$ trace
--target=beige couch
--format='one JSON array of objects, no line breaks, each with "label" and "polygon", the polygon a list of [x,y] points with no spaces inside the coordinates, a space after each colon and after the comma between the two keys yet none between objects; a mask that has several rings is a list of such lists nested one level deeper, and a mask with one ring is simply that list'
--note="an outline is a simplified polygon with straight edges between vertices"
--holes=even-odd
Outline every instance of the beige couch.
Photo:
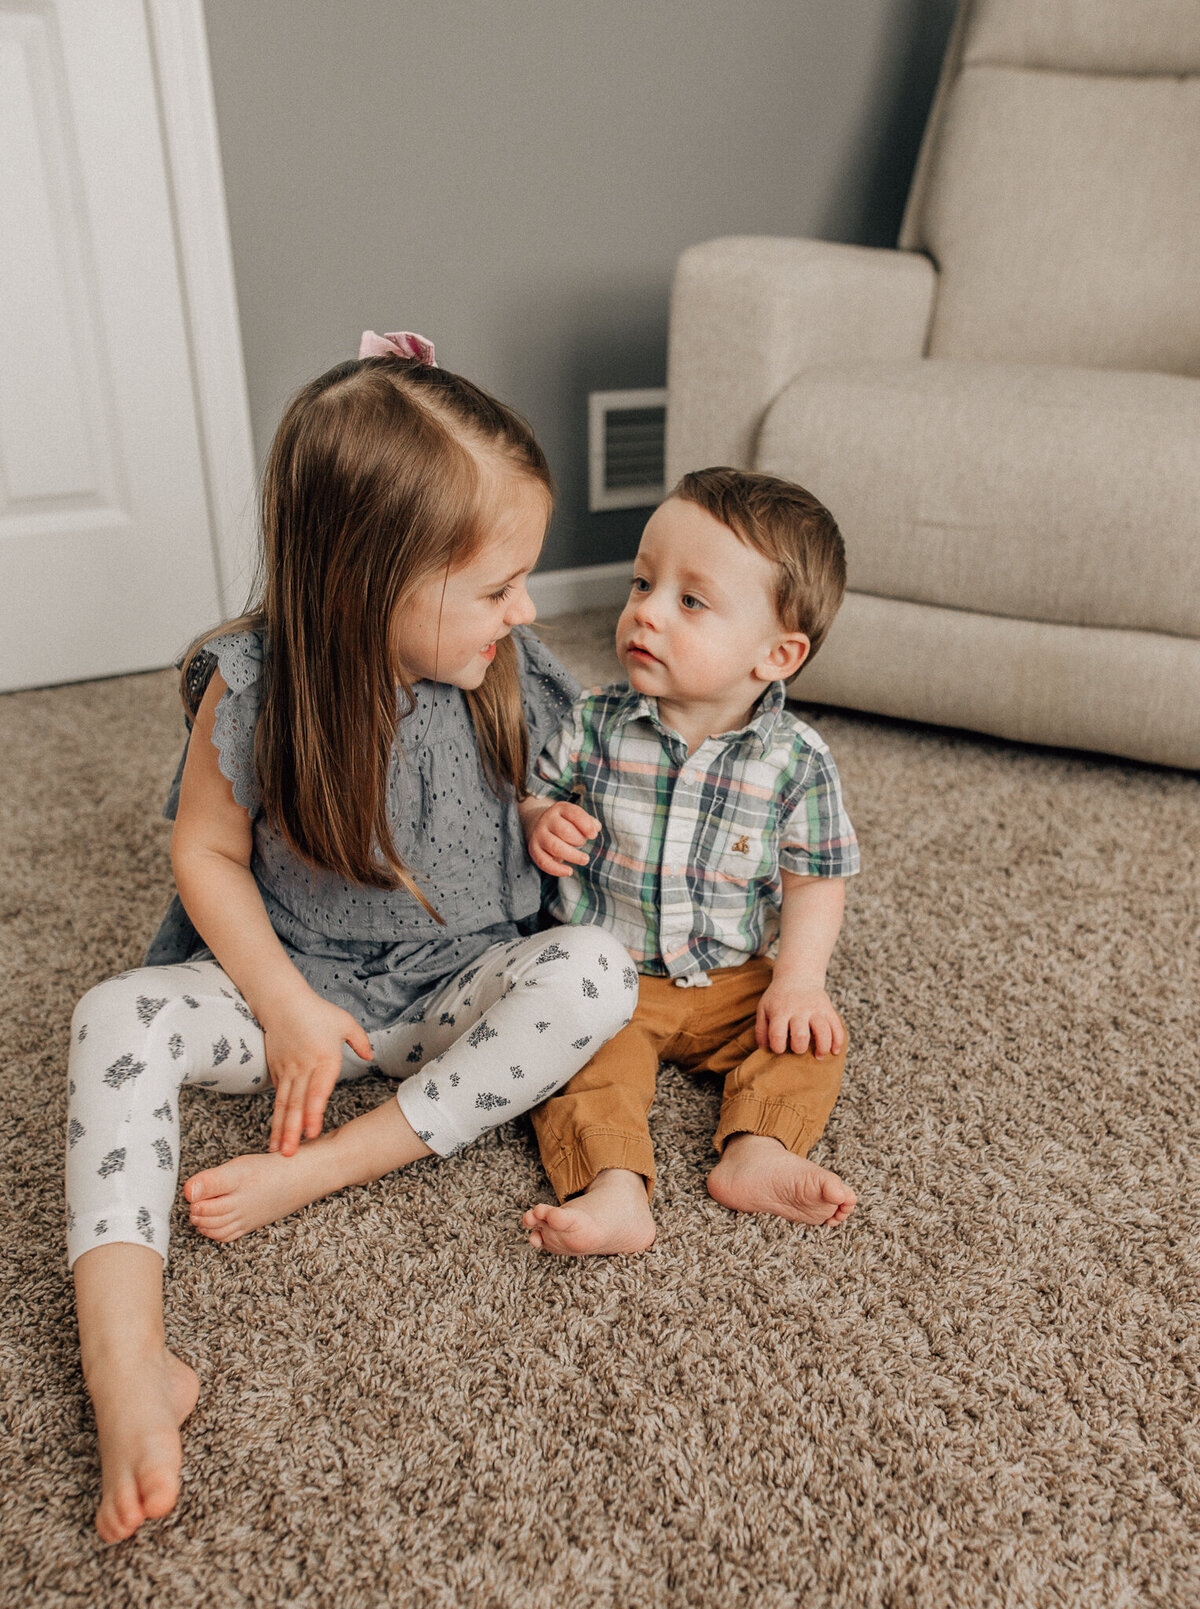
[{"label": "beige couch", "polygon": [[896,251],[776,238],[724,238],[690,249],[679,262],[673,294],[669,367],[668,476],[718,462],[752,467],[800,480],[831,506],[847,538],[851,593],[829,641],[796,686],[800,698],[1191,768],[1200,760],[1200,0],[966,0],[957,19]]}]

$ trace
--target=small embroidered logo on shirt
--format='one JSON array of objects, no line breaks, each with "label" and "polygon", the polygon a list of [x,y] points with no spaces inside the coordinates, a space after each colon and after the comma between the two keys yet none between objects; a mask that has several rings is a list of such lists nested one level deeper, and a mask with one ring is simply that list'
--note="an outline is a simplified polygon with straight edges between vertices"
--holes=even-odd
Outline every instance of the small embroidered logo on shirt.
[{"label": "small embroidered logo on shirt", "polygon": [[731,847],[732,853],[745,854],[749,854],[749,841],[747,835],[742,835]]}]

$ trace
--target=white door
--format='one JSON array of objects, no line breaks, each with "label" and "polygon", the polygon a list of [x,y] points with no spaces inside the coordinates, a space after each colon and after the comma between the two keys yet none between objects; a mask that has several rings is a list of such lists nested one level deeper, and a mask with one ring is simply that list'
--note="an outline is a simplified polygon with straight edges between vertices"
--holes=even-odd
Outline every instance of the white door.
[{"label": "white door", "polygon": [[142,0],[0,0],[0,690],[103,676],[165,665],[221,613],[213,524],[208,498],[151,45]]}]

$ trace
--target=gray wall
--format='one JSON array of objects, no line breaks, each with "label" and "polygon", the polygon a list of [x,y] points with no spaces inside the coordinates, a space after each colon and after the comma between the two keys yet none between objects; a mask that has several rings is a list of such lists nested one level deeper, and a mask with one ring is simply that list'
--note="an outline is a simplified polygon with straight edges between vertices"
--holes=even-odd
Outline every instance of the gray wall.
[{"label": "gray wall", "polygon": [[560,484],[559,506],[543,563],[546,569],[609,561],[631,555],[645,514],[586,512],[586,395],[591,390],[661,385],[665,378],[668,294],[675,259],[688,244],[727,233],[796,234],[868,244],[892,244],[954,6],[952,0],[253,0],[205,0],[255,439],[262,457],[285,399],[298,384],[356,350],[361,329],[415,328],[436,340],[439,360],[488,387],[532,419]]}]

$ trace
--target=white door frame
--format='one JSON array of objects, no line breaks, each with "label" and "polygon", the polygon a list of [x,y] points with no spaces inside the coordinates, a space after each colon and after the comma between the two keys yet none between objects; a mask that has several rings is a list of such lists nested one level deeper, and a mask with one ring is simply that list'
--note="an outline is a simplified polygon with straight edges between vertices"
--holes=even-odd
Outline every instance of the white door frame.
[{"label": "white door frame", "polygon": [[227,211],[202,0],[144,0],[158,89],[202,456],[222,612],[227,617],[242,612],[253,571],[256,522],[256,472]]}]

